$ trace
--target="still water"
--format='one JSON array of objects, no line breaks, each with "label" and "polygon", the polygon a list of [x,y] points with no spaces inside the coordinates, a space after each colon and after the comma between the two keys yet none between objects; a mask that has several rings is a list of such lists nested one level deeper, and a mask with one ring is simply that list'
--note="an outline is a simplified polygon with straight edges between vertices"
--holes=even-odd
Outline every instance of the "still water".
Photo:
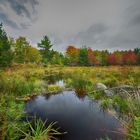
[{"label": "still water", "polygon": [[106,112],[105,112],[100,108],[98,103],[86,96],[77,96],[77,94],[73,91],[65,91],[63,92],[55,95],[37,96],[33,97],[30,101],[26,102],[25,106],[28,116],[32,116],[36,115],[38,119],[39,117],[43,120],[47,120],[46,119],[50,122],[58,121],[57,125],[62,128],[60,130],[63,132],[68,132],[57,139],[62,140],[100,140],[100,138],[106,138],[107,136],[113,140],[123,140],[123,134],[119,134],[119,130],[121,127],[120,122],[112,116]]}]

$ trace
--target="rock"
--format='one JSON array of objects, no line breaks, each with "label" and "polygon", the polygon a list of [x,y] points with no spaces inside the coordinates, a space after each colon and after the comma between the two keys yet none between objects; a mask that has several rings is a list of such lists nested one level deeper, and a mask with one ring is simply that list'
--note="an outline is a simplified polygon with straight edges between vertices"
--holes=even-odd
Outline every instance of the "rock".
[{"label": "rock", "polygon": [[106,90],[107,89],[106,85],[105,85],[102,83],[96,83],[96,88],[102,90]]},{"label": "rock", "polygon": [[115,92],[114,91],[110,89],[106,89],[105,91],[104,89],[104,93],[108,96],[110,96],[114,94]]},{"label": "rock", "polygon": [[125,92],[123,91],[128,91],[128,92],[132,91],[134,87],[129,85],[120,85],[122,86],[114,87],[109,89],[105,89],[104,92],[106,95],[110,96],[114,94],[119,94]]}]

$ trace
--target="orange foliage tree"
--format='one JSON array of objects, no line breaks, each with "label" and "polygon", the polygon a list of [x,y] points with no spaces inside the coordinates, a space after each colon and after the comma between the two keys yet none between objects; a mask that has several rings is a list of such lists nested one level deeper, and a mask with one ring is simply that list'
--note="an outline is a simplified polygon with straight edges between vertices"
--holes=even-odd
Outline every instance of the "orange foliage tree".
[{"label": "orange foliage tree", "polygon": [[79,60],[79,49],[74,46],[71,45],[67,47],[66,51],[66,55],[68,59],[68,63],[71,65],[77,65]]}]

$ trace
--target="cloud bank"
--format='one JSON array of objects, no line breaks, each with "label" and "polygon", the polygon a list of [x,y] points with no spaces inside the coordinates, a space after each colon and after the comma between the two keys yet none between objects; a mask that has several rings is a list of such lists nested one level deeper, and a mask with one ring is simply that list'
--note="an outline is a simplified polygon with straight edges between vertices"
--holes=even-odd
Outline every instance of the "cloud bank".
[{"label": "cloud bank", "polygon": [[44,35],[48,35],[52,40],[54,45],[54,49],[63,52],[70,43],[79,47],[86,45],[94,49],[106,49],[111,50],[122,49],[120,50],[128,49],[132,49],[140,46],[140,0],[92,0],[0,0],[0,21],[4,23],[7,32],[12,36],[16,37],[20,35],[27,37],[34,46],[37,44]]}]

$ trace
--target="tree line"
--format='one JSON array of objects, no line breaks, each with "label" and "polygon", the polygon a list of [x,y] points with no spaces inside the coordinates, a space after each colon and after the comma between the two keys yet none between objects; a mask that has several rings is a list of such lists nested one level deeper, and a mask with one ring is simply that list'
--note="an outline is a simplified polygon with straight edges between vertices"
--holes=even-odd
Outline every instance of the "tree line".
[{"label": "tree line", "polygon": [[68,64],[71,65],[91,66],[102,65],[102,66],[113,65],[140,65],[140,48],[135,48],[134,50],[130,50],[120,51],[119,50],[112,52],[107,51],[109,50],[101,50],[103,51],[95,50],[94,51],[89,47],[87,47],[77,48],[73,46],[68,46],[67,50],[66,51],[66,57],[68,60]]},{"label": "tree line", "polygon": [[27,40],[26,38],[21,36],[16,39],[7,36],[7,34],[3,28],[3,24],[0,24],[0,67],[7,67],[16,64],[25,64],[29,63],[44,64],[48,65],[49,64],[65,65],[78,66],[78,65],[83,66],[89,66],[104,65],[102,66],[111,65],[140,65],[140,48],[137,48],[133,50],[123,51],[116,51],[112,52],[112,53],[107,50],[101,51],[97,50],[93,50],[90,48],[85,46],[81,48],[77,48],[74,46],[68,46],[65,53],[63,54],[59,52],[52,49],[53,45],[48,37],[49,36],[44,36],[42,40],[37,44],[37,48],[33,47]]}]

